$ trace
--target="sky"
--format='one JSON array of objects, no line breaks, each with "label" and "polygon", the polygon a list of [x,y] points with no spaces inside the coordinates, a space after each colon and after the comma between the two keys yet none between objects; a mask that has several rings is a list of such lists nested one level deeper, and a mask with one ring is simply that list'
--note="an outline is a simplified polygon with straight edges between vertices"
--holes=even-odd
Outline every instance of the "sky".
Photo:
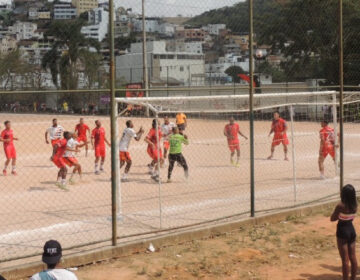
[{"label": "sky", "polygon": [[[145,0],[146,6],[146,15],[151,17],[156,16],[160,17],[167,16],[176,16],[180,14],[183,16],[194,16],[202,13],[209,10],[219,8],[226,6],[231,6],[235,4],[245,0]],[[122,6],[126,8],[132,8],[134,12],[141,13],[141,4],[142,0],[114,0],[115,6],[117,7]],[[12,0],[0,0],[0,3],[9,2]],[[71,2],[71,0],[62,0],[66,2]],[[100,2],[107,2],[104,0],[100,0]]]}]

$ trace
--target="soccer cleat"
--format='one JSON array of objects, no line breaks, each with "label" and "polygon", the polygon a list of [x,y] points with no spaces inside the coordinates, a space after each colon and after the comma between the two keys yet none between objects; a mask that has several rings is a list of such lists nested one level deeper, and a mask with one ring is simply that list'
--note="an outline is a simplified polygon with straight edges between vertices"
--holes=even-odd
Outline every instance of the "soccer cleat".
[{"label": "soccer cleat", "polygon": [[17,176],[17,172],[15,170],[11,172],[12,175]]},{"label": "soccer cleat", "polygon": [[148,172],[151,176],[153,172],[153,166],[150,164],[146,165],[148,166]]},{"label": "soccer cleat", "polygon": [[324,174],[320,174],[320,179],[325,180],[326,178]]},{"label": "soccer cleat", "polygon": [[159,176],[157,175],[152,175],[151,178],[153,180],[156,182],[160,182]]},{"label": "soccer cleat", "polygon": [[95,173],[95,175],[100,175],[100,171],[98,170],[96,170]]},{"label": "soccer cleat", "polygon": [[289,161],[289,158],[287,157],[284,158],[285,161]]},{"label": "soccer cleat", "polygon": [[189,172],[187,171],[183,172],[185,173],[185,178],[188,179],[189,177]]},{"label": "soccer cleat", "polygon": [[272,156],[270,156],[266,159],[270,160],[274,157]]},{"label": "soccer cleat", "polygon": [[104,172],[104,168],[102,166],[100,169],[100,172]]},{"label": "soccer cleat", "polygon": [[127,174],[124,174],[122,178],[121,177],[121,181],[125,182],[128,181],[128,177]]},{"label": "soccer cleat", "polygon": [[235,162],[232,158],[230,162],[232,165],[235,165]]},{"label": "soccer cleat", "polygon": [[7,174],[7,172],[4,168],[3,173],[3,175],[6,176]]},{"label": "soccer cleat", "polygon": [[173,180],[169,179],[168,178],[167,183],[171,183],[172,181]]},{"label": "soccer cleat", "polygon": [[72,185],[76,183],[74,179],[75,178],[70,178],[69,181],[70,185],[71,183]]},{"label": "soccer cleat", "polygon": [[63,190],[68,191],[68,190],[65,184],[60,183],[62,182],[57,182],[55,185],[59,188]]}]

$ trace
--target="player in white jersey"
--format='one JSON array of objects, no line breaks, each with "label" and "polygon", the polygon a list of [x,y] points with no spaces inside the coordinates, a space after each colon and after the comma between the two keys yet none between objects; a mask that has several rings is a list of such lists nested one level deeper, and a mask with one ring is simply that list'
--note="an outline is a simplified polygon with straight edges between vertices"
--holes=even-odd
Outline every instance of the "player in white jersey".
[{"label": "player in white jersey", "polygon": [[164,119],[164,124],[161,125],[161,131],[164,138],[163,139],[164,155],[164,159],[168,158],[167,157],[167,153],[170,147],[169,138],[169,137],[172,133],[174,127],[176,127],[176,124],[169,121],[169,120],[168,116],[165,116]]},{"label": "player in white jersey", "polygon": [[58,125],[57,120],[58,119],[53,119],[52,122],[53,123],[52,126],[47,129],[45,133],[45,141],[48,145],[49,143],[48,138],[48,134],[50,137],[50,141],[53,148],[62,137],[64,130],[62,126]]},{"label": "player in white jersey", "polygon": [[76,157],[75,153],[72,151],[79,151],[78,149],[86,145],[88,142],[80,144],[75,138],[75,134],[73,132],[70,139],[67,142],[67,149],[64,154],[63,159],[64,157],[64,162],[70,167],[74,167],[72,174],[69,180],[70,183],[74,183],[74,179],[73,178],[77,171],[81,180],[82,176],[82,170],[81,166],[77,160]]},{"label": "player in white jersey", "polygon": [[129,145],[130,143],[133,138],[137,141],[139,141],[144,131],[142,127],[140,127],[139,131],[136,133],[134,129],[134,126],[131,120],[126,121],[126,127],[123,132],[121,139],[119,143],[120,161],[120,168],[122,168],[126,162],[126,164],[125,171],[123,175],[122,180],[125,181],[127,180],[129,171],[132,164],[132,162],[130,154],[128,151]]}]

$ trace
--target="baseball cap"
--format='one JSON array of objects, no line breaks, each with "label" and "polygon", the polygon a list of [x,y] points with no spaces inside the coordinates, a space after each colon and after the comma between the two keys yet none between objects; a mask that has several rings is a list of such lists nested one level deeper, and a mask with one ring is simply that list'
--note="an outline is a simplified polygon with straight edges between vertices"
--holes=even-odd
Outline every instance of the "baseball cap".
[{"label": "baseball cap", "polygon": [[62,256],[62,250],[61,246],[59,242],[55,240],[50,240],[46,242],[44,246],[44,251],[42,257],[42,261],[47,264],[55,264],[59,262]]}]

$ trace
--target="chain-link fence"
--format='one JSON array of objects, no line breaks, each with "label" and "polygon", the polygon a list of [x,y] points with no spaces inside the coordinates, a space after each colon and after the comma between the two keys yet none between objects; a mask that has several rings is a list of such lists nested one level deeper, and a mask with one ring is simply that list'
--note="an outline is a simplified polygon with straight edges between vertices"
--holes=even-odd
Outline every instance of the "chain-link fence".
[{"label": "chain-link fence", "polygon": [[[339,1],[303,0],[290,1],[254,0],[253,18],[254,22],[254,56],[250,58],[249,1],[129,0],[122,1],[114,0],[114,20],[109,27],[110,1],[93,1],[84,8],[78,2],[69,3],[40,1],[36,8],[23,1],[15,1],[14,6],[3,12],[0,45],[0,122],[10,121],[10,128],[1,123],[4,140],[13,132],[14,142],[1,142],[6,152],[0,154],[0,159],[7,161],[6,172],[0,178],[1,206],[0,225],[0,262],[40,254],[44,241],[57,238],[66,249],[112,240],[111,199],[111,150],[103,141],[104,134],[94,123],[98,119],[105,130],[106,140],[110,141],[111,83],[112,64],[115,71],[115,95],[119,98],[139,97],[135,103],[123,99],[118,103],[117,142],[121,140],[127,121],[132,120],[136,133],[142,126],[145,131],[138,142],[133,139],[129,149],[132,164],[125,182],[119,182],[118,201],[117,239],[123,240],[161,231],[249,214],[253,201],[257,213],[336,198],[339,186],[339,170],[329,155],[324,162],[324,180],[320,176],[319,159],[321,120],[327,120],[335,135],[330,142],[337,151],[340,117],[339,110]],[[344,152],[345,181],[357,185],[356,170],[359,158],[356,148],[359,117],[360,52],[359,39],[360,3],[355,0],[343,2],[344,62],[345,97],[344,102]],[[184,178],[183,166],[175,164],[170,183],[166,184],[169,161],[165,160],[165,167],[156,169],[156,159],[151,166],[153,172],[160,172],[161,181],[157,182],[147,172],[153,159],[148,155],[148,144],[143,141],[150,131],[154,117],[162,126],[165,114],[176,124],[176,114],[184,111],[189,119],[185,133],[191,142],[182,148],[189,170],[189,179]],[[68,162],[66,182],[57,176],[62,163],[51,162],[50,157],[62,146],[49,144],[57,131],[53,119],[67,131],[73,132],[81,117],[90,130],[81,124],[76,131],[80,142],[87,143],[89,150],[87,156],[84,147],[75,155],[84,172],[80,181],[78,173],[69,181],[74,168]],[[237,164],[237,146],[230,151],[225,128],[232,116],[246,138],[250,136],[249,91],[251,62],[254,74],[254,141],[240,139],[240,158]],[[275,110],[287,122],[287,140],[267,137],[272,128]],[[126,155],[112,151],[117,161],[124,160],[121,172],[116,173],[122,176],[129,160]],[[255,199],[251,202],[251,161],[254,161],[255,178],[254,182]],[[104,149],[106,153],[104,172],[100,172],[101,155]],[[144,97],[159,97],[146,103],[139,102]],[[202,96],[198,101],[185,102],[189,97]],[[16,148],[16,163],[8,149]],[[339,162],[339,155],[334,153],[335,163]],[[234,152],[233,163],[230,162],[230,152]],[[92,150],[91,138],[98,149]],[[250,153],[250,145],[254,145],[254,155]],[[268,161],[273,147],[276,151]],[[95,163],[95,151],[100,161]],[[110,61],[113,53],[116,61]]]}]

